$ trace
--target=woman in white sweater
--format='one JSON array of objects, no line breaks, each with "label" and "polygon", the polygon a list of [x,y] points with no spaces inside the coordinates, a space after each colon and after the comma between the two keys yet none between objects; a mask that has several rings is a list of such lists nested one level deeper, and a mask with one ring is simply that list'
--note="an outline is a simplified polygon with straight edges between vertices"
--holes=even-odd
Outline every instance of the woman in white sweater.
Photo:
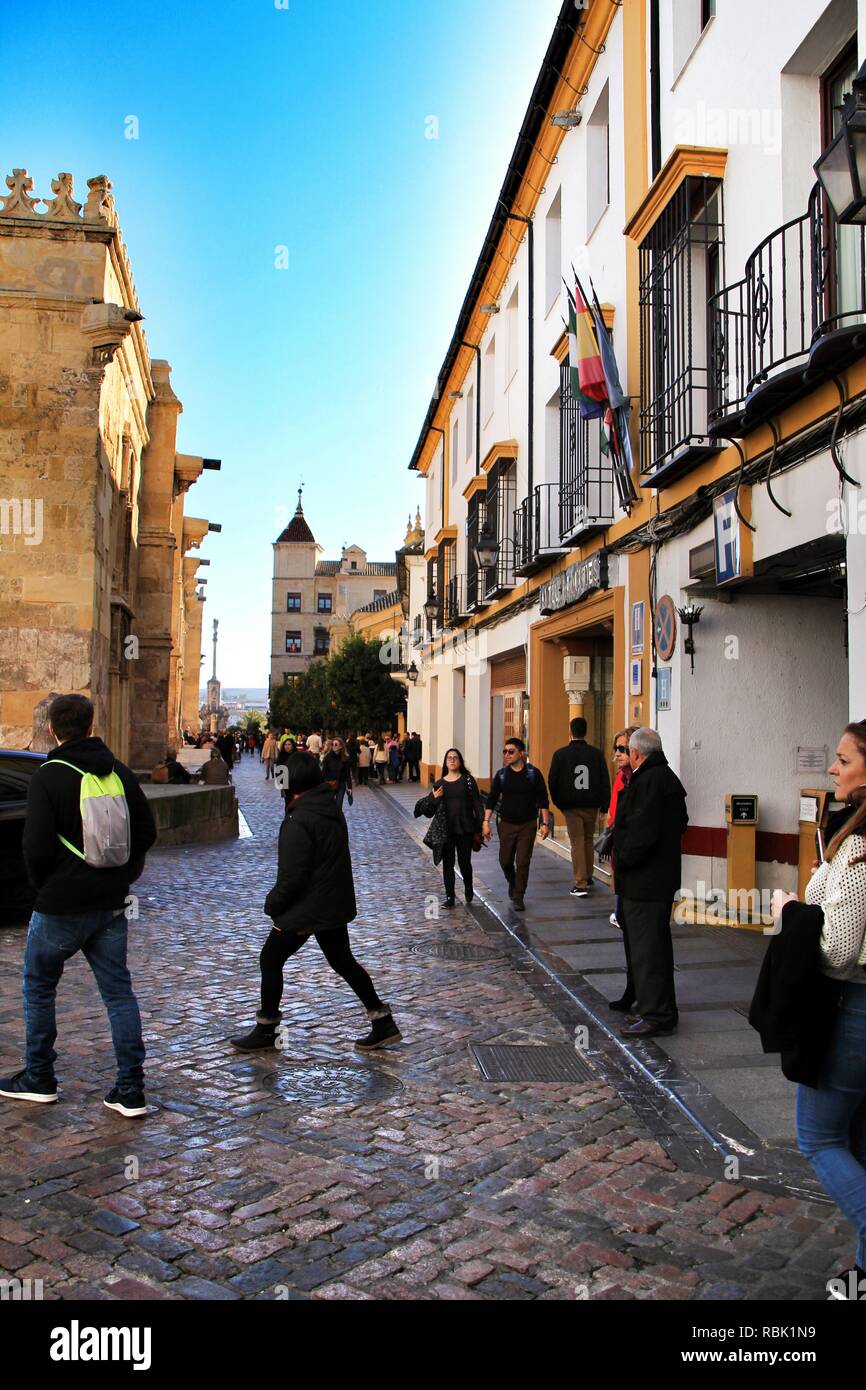
[{"label": "woman in white sweater", "polygon": [[[823,974],[842,983],[838,1016],[818,1087],[798,1086],[797,1107],[797,1133],[800,1150],[812,1164],[823,1186],[855,1228],[858,1237],[854,1266],[827,1284],[831,1299],[866,1298],[866,967],[866,723],[849,723],[838,745],[836,759],[830,770],[836,785],[836,797],[852,807],[852,813],[827,845],[826,860],[814,873],[805,891],[806,903],[822,908],[821,956]],[[774,894],[774,916],[795,895]]]}]

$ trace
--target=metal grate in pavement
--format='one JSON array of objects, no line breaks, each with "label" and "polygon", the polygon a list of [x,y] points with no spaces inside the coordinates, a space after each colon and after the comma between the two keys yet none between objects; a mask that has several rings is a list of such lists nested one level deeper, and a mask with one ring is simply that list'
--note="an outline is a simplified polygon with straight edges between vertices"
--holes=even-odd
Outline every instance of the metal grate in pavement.
[{"label": "metal grate in pavement", "polygon": [[484,1079],[493,1082],[581,1082],[598,1079],[592,1067],[569,1044],[537,1045],[472,1044],[470,1048]]},{"label": "metal grate in pavement", "polygon": [[[297,1104],[305,1109],[347,1104],[351,1105],[368,1104],[393,1097],[403,1090],[402,1082],[376,1065],[353,1065],[299,1064],[292,1062],[290,1066],[276,1069],[266,1085],[282,1102]],[[377,1059],[388,1054],[377,1054]]]},{"label": "metal grate in pavement", "polygon": [[411,953],[435,956],[442,959],[461,961],[485,961],[502,958],[503,953],[496,949],[467,943],[431,942],[414,945],[409,949]]}]

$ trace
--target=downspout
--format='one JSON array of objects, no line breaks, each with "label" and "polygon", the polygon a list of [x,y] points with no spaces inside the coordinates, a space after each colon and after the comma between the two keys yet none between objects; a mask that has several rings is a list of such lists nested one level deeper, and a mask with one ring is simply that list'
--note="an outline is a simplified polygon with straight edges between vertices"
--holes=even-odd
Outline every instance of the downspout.
[{"label": "downspout", "polygon": [[528,411],[527,472],[527,495],[530,499],[530,509],[532,505],[534,474],[534,243],[534,227],[532,219],[521,214],[507,211],[507,219],[516,220],[526,225],[528,229],[528,296],[529,302],[528,319]]},{"label": "downspout", "polygon": [[446,456],[447,444],[446,431],[440,427],[432,425],[430,427],[431,432],[437,432],[442,435],[443,445],[442,477],[441,481],[441,510],[442,526],[446,526]]},{"label": "downspout", "polygon": [[476,354],[477,376],[476,383],[476,419],[475,442],[475,475],[478,476],[480,465],[480,454],[481,442],[480,438],[481,422],[481,371],[482,367],[480,346],[462,340],[462,346],[472,349]]},{"label": "downspout", "polygon": [[650,0],[650,67],[651,89],[650,105],[651,109],[651,182],[655,180],[661,168],[661,118],[660,114],[661,92],[660,57],[660,25],[659,0]]}]

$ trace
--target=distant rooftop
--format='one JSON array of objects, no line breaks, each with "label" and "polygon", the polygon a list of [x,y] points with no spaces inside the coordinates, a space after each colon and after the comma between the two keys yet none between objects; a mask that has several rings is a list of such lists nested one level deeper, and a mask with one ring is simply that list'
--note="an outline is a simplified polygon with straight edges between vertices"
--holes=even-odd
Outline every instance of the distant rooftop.
[{"label": "distant rooftop", "polygon": [[298,502],[295,514],[279,537],[276,543],[315,543],[315,539],[304,516],[302,505],[302,489],[298,489]]},{"label": "distant rooftop", "polygon": [[399,594],[398,590],[394,590],[353,611],[360,612],[377,612],[385,610],[399,602]]}]

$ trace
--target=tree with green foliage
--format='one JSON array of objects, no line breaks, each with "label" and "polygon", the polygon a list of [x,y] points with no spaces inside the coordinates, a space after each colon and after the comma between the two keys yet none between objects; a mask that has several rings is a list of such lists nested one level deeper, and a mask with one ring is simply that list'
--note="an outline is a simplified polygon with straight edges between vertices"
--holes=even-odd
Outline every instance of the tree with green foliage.
[{"label": "tree with green foliage", "polygon": [[382,643],[377,640],[368,641],[357,635],[349,638],[334,656],[313,662],[297,679],[277,689],[270,699],[270,721],[272,726],[294,728],[309,731],[320,729],[331,731],[377,731],[394,727],[396,713],[404,705],[405,695],[402,685],[393,679],[380,658]]}]

